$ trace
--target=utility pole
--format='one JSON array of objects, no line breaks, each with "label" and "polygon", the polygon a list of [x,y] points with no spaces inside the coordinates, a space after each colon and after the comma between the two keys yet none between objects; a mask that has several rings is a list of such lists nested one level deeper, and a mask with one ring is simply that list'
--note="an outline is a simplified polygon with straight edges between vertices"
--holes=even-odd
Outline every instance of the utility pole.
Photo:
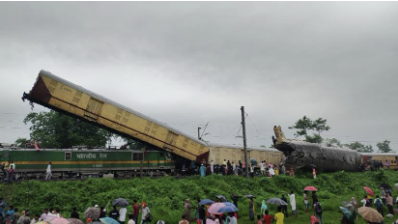
[{"label": "utility pole", "polygon": [[201,140],[200,133],[200,131],[201,127],[198,127],[198,139]]},{"label": "utility pole", "polygon": [[244,151],[245,167],[246,177],[249,177],[248,166],[247,150],[246,139],[245,122],[245,117],[244,106],[241,106],[242,118],[242,125],[243,139]]}]

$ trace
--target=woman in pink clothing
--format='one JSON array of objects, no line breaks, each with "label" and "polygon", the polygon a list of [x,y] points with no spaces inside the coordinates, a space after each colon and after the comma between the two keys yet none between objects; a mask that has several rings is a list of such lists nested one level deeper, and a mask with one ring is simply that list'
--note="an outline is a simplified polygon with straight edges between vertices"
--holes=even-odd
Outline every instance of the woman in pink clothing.
[{"label": "woman in pink clothing", "polygon": [[319,221],[314,214],[312,216],[311,214],[310,220],[311,218],[310,224],[314,224],[318,223],[319,224]]}]

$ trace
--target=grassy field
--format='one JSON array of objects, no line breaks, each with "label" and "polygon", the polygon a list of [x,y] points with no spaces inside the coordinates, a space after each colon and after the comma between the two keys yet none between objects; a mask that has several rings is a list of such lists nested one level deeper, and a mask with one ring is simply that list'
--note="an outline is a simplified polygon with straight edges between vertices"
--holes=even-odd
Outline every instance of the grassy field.
[{"label": "grassy field", "polygon": [[[398,181],[398,172],[387,170],[382,170],[374,172],[356,173],[340,172],[319,174],[315,181],[312,177],[311,172],[305,173],[298,172],[295,177],[285,176],[277,176],[273,178],[259,177],[252,179],[247,179],[243,177],[213,175],[202,178],[198,176],[194,176],[178,179],[174,177],[165,177],[153,179],[149,178],[124,180],[104,179],[94,178],[83,181],[51,181],[47,182],[29,181],[9,185],[5,184],[0,185],[0,193],[8,205],[13,205],[21,210],[30,209],[31,214],[40,213],[44,207],[57,207],[61,209],[61,214],[65,217],[69,217],[71,208],[76,206],[82,217],[85,209],[96,204],[106,206],[110,211],[112,199],[123,197],[131,201],[135,198],[139,201],[146,201],[152,212],[155,221],[160,219],[170,223],[178,223],[183,212],[184,199],[189,198],[193,203],[197,197],[202,199],[207,198],[214,199],[215,195],[222,194],[229,199],[232,193],[242,196],[246,194],[255,194],[256,213],[260,212],[261,200],[276,197],[295,191],[298,214],[298,218],[290,217],[286,219],[285,224],[310,224],[310,214],[304,213],[303,188],[309,185],[319,188],[318,197],[323,206],[324,224],[332,224],[339,223],[342,216],[339,207],[342,201],[348,201],[353,195],[359,201],[366,194],[362,186],[368,186],[374,190],[377,195],[379,192],[378,187],[381,183],[386,183],[393,187]],[[237,223],[243,224],[256,223],[248,220],[248,199],[241,197],[238,205],[240,218]],[[271,214],[276,213],[276,206],[269,205]],[[385,223],[392,223],[398,216],[394,218],[385,219]],[[360,217],[355,223],[366,223]],[[398,196],[394,188],[394,197]],[[131,205],[127,211],[132,211]],[[289,214],[291,213],[289,205]]]}]

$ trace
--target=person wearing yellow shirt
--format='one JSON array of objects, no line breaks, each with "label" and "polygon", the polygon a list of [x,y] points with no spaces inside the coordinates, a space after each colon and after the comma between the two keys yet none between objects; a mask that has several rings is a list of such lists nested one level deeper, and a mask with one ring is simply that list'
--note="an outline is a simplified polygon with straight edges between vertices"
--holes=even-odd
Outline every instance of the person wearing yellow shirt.
[{"label": "person wearing yellow shirt", "polygon": [[276,224],[284,224],[284,215],[281,211],[281,207],[280,206],[277,208],[277,212],[274,216],[275,221],[276,219]]}]

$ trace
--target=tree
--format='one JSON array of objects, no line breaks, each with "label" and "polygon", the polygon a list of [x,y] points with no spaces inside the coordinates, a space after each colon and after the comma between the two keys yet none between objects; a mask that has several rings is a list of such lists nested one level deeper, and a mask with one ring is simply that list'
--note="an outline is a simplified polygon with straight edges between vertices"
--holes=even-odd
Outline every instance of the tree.
[{"label": "tree", "polygon": [[32,123],[30,136],[31,140],[29,141],[37,141],[44,148],[69,148],[78,145],[83,145],[90,148],[99,147],[105,147],[107,142],[110,141],[113,136],[111,132],[91,124],[75,118],[70,117],[54,111],[44,112],[36,113],[32,112],[27,115],[24,120],[24,124]]},{"label": "tree", "polygon": [[29,140],[25,138],[19,138],[15,141],[15,145],[18,147],[24,148],[28,146],[30,144],[30,140]]},{"label": "tree", "polygon": [[390,141],[386,140],[380,143],[377,143],[376,146],[380,149],[377,151],[384,153],[388,153],[394,151],[390,148],[389,143],[390,145]]},{"label": "tree", "polygon": [[343,145],[340,141],[335,138],[331,138],[333,139],[326,139],[326,143],[327,147],[335,147],[342,148],[343,146]]},{"label": "tree", "polygon": [[[289,127],[289,129],[297,129],[296,133],[295,134],[296,137],[303,136],[305,137],[306,141],[313,143],[320,143],[324,140],[323,139],[320,135],[322,131],[326,131],[330,130],[330,127],[326,125],[327,120],[325,119],[319,118],[314,121],[313,121],[305,116],[303,118],[298,120],[294,125],[294,126]],[[312,135],[307,134],[309,131],[315,131],[319,133]]]},{"label": "tree", "polygon": [[366,146],[359,142],[352,142],[354,143],[346,144],[344,145],[353,150],[355,150],[359,152],[373,152],[373,147],[370,145],[366,145]]}]

